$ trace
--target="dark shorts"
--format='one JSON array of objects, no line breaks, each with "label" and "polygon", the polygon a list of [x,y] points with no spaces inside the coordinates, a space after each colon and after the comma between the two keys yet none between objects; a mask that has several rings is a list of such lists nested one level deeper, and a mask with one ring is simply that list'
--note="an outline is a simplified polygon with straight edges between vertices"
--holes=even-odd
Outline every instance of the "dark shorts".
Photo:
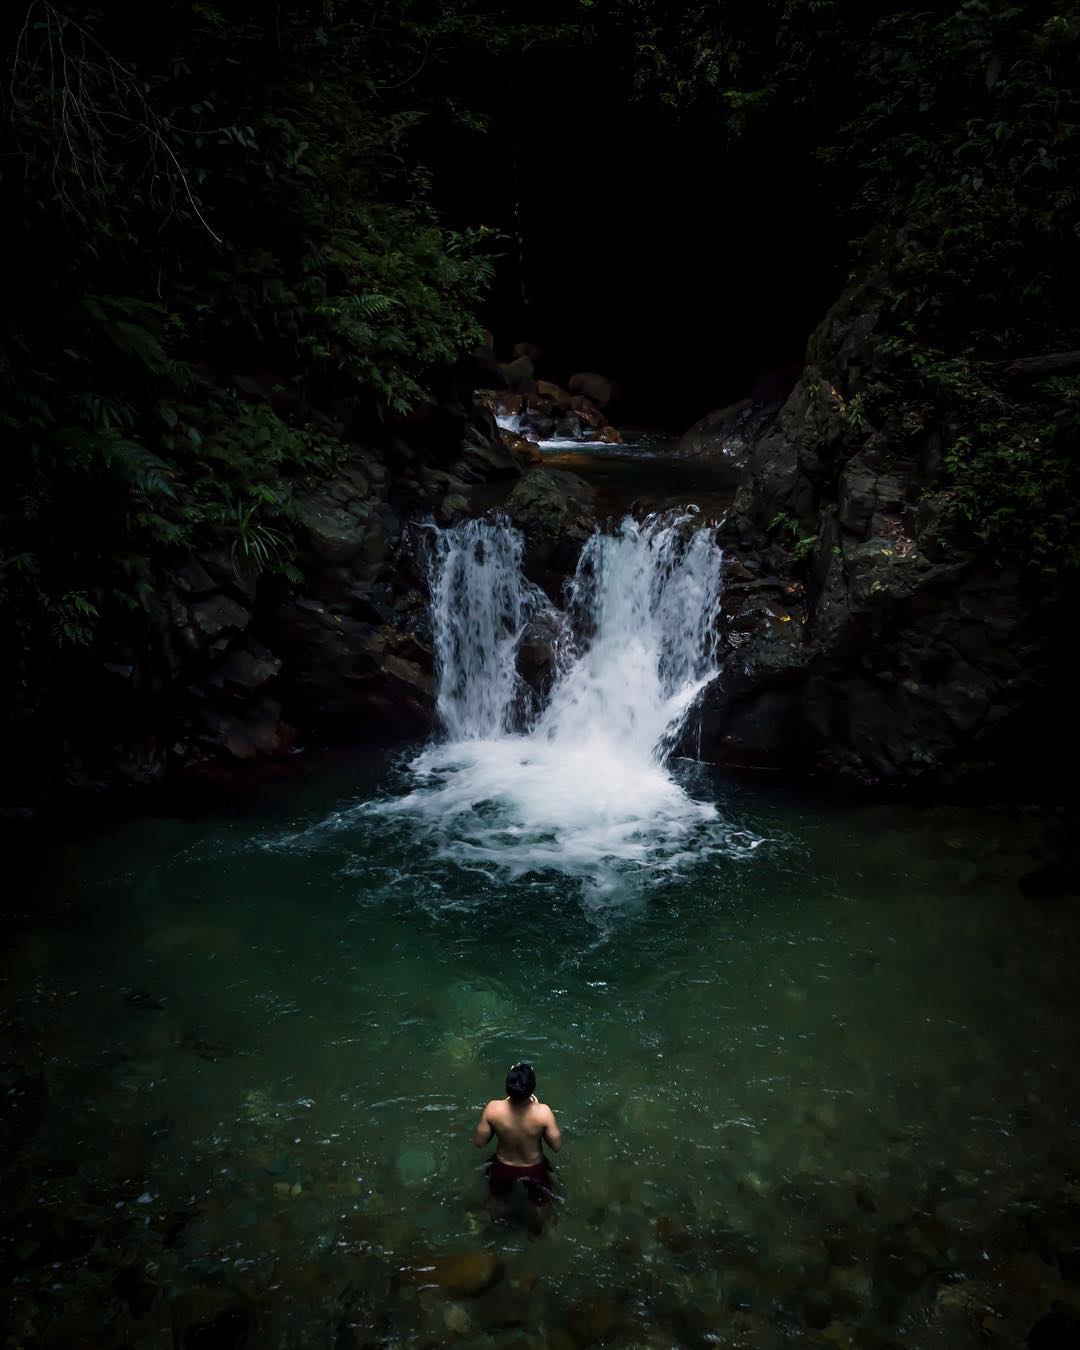
[{"label": "dark shorts", "polygon": [[508,1199],[513,1192],[516,1183],[523,1184],[529,1201],[538,1206],[548,1204],[554,1197],[552,1166],[546,1157],[536,1164],[525,1166],[517,1166],[505,1163],[495,1155],[486,1162],[491,1196],[498,1199]]}]

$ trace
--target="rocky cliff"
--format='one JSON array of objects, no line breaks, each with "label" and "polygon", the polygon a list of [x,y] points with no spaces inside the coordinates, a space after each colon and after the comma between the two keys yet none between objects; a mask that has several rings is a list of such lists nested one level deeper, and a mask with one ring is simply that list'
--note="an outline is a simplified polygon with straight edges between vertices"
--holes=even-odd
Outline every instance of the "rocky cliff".
[{"label": "rocky cliff", "polygon": [[24,814],[68,789],[137,787],[161,781],[179,772],[200,771],[260,757],[286,755],[313,741],[390,740],[420,733],[433,722],[435,691],[423,569],[423,521],[448,522],[471,510],[473,493],[505,495],[522,473],[521,460],[482,419],[462,422],[456,435],[419,450],[398,436],[382,447],[353,445],[335,478],[309,486],[300,500],[300,546],[289,581],[276,573],[254,574],[241,552],[192,555],[164,571],[145,601],[145,612],[117,624],[67,672],[62,696],[53,697],[51,717],[36,713],[9,729],[4,804],[9,813]]},{"label": "rocky cliff", "polygon": [[1033,583],[966,545],[948,526],[942,447],[944,427],[927,423],[913,440],[869,425],[861,410],[881,381],[879,324],[881,277],[842,296],[810,341],[806,368],[777,418],[753,444],[726,530],[729,559],[724,669],[704,708],[703,742],[725,765],[815,773],[865,784],[970,788],[985,774],[1043,773],[1031,754],[1031,737],[1042,735],[1061,703],[1054,686],[1055,642],[1050,603]]},{"label": "rocky cliff", "polygon": [[[805,369],[783,406],[735,410],[745,464],[732,510],[723,526],[727,573],[721,637],[722,671],[703,703],[700,745],[708,756],[727,768],[784,771],[865,785],[969,790],[1007,775],[1012,789],[1041,791],[1053,769],[1031,751],[1054,740],[1064,770],[1072,753],[1060,601],[962,539],[950,524],[943,447],[949,428],[930,421],[904,438],[864,414],[882,395],[881,276],[841,297],[810,341]],[[434,724],[435,680],[428,622],[423,521],[444,523],[500,504],[526,535],[526,572],[557,601],[597,516],[593,488],[565,469],[532,466],[536,450],[499,431],[480,399],[473,416],[419,447],[394,436],[383,447],[354,445],[336,477],[307,487],[300,502],[301,548],[292,579],[250,573],[239,556],[199,554],[172,566],[145,604],[149,623],[113,633],[73,674],[55,736],[31,719],[11,736],[7,798],[18,805],[53,795],[57,785],[104,788],[157,782],[175,773],[291,752],[305,744],[421,735]],[[537,688],[554,678],[550,634],[529,632],[521,663]],[[698,453],[729,454],[731,409],[698,427],[709,441]]]}]

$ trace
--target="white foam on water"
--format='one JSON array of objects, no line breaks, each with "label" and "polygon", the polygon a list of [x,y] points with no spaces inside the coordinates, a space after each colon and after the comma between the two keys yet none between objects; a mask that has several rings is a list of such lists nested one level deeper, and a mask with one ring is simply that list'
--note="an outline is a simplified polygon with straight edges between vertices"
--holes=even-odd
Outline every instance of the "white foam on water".
[{"label": "white foam on water", "polygon": [[447,861],[517,876],[554,870],[581,880],[601,894],[619,890],[629,878],[663,875],[710,851],[743,857],[761,841],[725,823],[714,804],[692,799],[673,778],[668,760],[701,693],[716,676],[716,625],[720,607],[722,554],[714,533],[690,513],[623,520],[614,534],[595,533],[584,548],[569,595],[568,618],[576,647],[540,714],[530,713],[514,660],[527,620],[548,602],[521,574],[522,540],[506,522],[468,521],[437,533],[431,559],[432,613],[439,678],[439,709],[448,738],[427,748],[410,766],[411,790],[371,809],[405,819]]},{"label": "white foam on water", "polygon": [[[622,450],[625,446],[619,445],[613,447],[608,443],[595,439],[564,437],[554,437],[533,442],[541,452],[569,450],[601,451]],[[524,439],[533,439],[529,434],[530,428],[526,420],[518,414],[499,412],[494,416],[498,427]]]}]

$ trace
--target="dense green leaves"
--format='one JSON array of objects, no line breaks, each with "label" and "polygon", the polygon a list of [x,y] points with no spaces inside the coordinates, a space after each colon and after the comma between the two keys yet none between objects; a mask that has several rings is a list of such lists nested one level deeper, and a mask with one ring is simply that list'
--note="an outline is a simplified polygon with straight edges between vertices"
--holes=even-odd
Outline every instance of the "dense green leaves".
[{"label": "dense green leaves", "polygon": [[492,22],[477,6],[371,0],[173,0],[151,7],[117,3],[87,7],[23,0],[3,22],[10,41],[7,118],[2,133],[0,221],[14,260],[0,373],[4,490],[0,511],[0,595],[22,664],[6,673],[17,680],[51,643],[87,643],[116,607],[137,610],[162,566],[195,547],[219,547],[246,570],[290,569],[293,498],[304,483],[332,468],[346,436],[364,436],[385,417],[407,413],[425,398],[428,376],[476,340],[475,312],[491,278],[491,233],[480,229],[454,234],[441,228],[428,202],[430,175],[411,149],[416,128],[432,114],[452,115],[451,60],[533,40],[536,30]]}]

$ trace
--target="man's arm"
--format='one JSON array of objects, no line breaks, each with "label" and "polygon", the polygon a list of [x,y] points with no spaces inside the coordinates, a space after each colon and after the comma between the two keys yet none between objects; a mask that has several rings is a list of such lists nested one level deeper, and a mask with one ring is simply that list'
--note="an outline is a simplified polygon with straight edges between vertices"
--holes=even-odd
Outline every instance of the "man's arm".
[{"label": "man's arm", "polygon": [[494,1132],[488,1113],[489,1107],[485,1107],[484,1111],[478,1124],[474,1136],[474,1145],[478,1148],[484,1148],[492,1139]]},{"label": "man's arm", "polygon": [[544,1140],[555,1154],[561,1150],[562,1142],[562,1133],[550,1108],[544,1108],[547,1116],[543,1131]]}]

